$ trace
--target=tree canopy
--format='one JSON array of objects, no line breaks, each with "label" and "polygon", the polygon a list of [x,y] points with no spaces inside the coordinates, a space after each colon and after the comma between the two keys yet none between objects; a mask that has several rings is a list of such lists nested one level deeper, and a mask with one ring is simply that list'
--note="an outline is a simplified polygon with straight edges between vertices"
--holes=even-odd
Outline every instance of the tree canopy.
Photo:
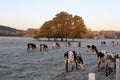
[{"label": "tree canopy", "polygon": [[62,41],[63,39],[63,38],[67,37],[75,39],[73,38],[83,38],[88,36],[86,35],[88,31],[87,30],[86,25],[85,27],[84,20],[83,21],[82,17],[78,16],[77,15],[73,16],[70,14],[66,12],[63,12],[63,11],[55,15],[55,17],[53,19],[46,22],[40,27],[40,31],[39,35],[40,37],[44,37],[51,38],[51,37],[56,38],[61,38]]}]

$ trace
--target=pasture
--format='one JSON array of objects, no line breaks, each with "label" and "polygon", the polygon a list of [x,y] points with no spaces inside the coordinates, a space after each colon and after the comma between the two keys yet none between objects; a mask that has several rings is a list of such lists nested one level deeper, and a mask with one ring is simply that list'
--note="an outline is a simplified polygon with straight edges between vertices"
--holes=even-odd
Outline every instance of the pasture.
[{"label": "pasture", "polygon": [[[78,42],[71,42],[71,47],[66,47],[65,42],[58,42],[61,46],[61,48],[59,49],[52,49],[52,43],[54,42],[38,41],[32,38],[26,37],[0,37],[0,80],[88,80],[88,74],[91,73],[95,73],[96,79],[97,80],[115,80],[115,74],[112,74],[107,77],[105,75],[105,70],[99,71],[97,71],[97,56],[95,52],[87,52],[86,49],[86,45],[89,44],[93,44],[97,46],[98,50],[105,50],[110,52],[114,52],[116,54],[120,54],[120,44],[116,46],[112,46],[110,45],[111,41],[116,41],[120,42],[120,40],[118,39],[101,39],[97,40],[91,39],[79,39],[75,41],[81,41],[81,47],[78,47]],[[80,67],[78,70],[74,69],[73,72],[69,66],[69,73],[66,73],[65,69],[64,60],[64,53],[70,50],[74,50],[80,52],[81,55],[83,60],[86,65],[86,69],[85,70],[81,70]],[[32,43],[36,44],[37,48],[36,50],[31,50],[27,51],[27,45],[28,43]],[[48,51],[41,51],[40,53],[40,44],[41,44],[44,43],[48,45]],[[102,40],[106,41],[106,46],[102,46],[101,43]]]}]

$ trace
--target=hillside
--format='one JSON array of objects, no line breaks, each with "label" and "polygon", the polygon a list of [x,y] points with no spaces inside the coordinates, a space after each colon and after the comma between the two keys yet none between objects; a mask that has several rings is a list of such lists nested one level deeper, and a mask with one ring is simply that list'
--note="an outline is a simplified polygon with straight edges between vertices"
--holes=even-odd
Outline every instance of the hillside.
[{"label": "hillside", "polygon": [[25,32],[26,31],[15,29],[17,28],[13,28],[8,26],[0,25],[0,36],[24,36]]},{"label": "hillside", "polygon": [[8,31],[15,32],[16,30],[17,29],[6,26],[0,25],[0,30],[2,30],[6,31],[7,30]]}]

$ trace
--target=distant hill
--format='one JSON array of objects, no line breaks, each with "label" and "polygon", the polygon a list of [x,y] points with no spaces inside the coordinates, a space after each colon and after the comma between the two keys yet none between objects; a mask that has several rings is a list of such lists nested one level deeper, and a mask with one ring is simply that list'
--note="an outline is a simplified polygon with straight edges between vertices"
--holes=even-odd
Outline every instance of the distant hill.
[{"label": "distant hill", "polygon": [[0,25],[0,30],[5,30],[3,31],[9,30],[7,31],[15,32],[16,30],[17,29],[6,26]]},{"label": "distant hill", "polygon": [[8,26],[0,25],[0,36],[24,36],[25,35],[25,31],[23,30],[19,30],[15,28],[10,27]]}]

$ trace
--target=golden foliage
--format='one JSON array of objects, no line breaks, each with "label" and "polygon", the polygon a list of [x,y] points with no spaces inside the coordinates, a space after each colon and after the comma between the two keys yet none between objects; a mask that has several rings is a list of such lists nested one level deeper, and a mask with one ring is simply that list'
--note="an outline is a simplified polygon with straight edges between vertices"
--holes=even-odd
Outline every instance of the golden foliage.
[{"label": "golden foliage", "polygon": [[77,15],[73,16],[72,15],[67,13],[68,12],[61,12],[57,14],[56,14],[54,18],[51,20],[46,22],[40,27],[40,31],[39,35],[43,37],[57,37],[61,38],[59,37],[63,38],[67,36],[67,37],[72,38],[79,38],[87,36],[86,37],[89,35],[86,36],[87,31],[88,32],[83,20],[82,17],[78,16]]}]

